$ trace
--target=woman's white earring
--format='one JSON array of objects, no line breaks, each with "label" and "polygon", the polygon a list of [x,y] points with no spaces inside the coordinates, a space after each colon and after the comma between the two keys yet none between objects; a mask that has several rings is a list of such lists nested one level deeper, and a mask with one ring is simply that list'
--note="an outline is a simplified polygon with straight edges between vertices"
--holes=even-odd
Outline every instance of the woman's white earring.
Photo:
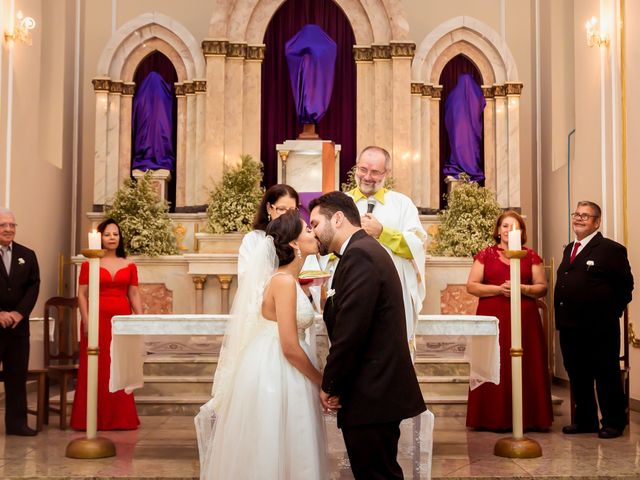
[{"label": "woman's white earring", "polygon": [[299,259],[302,259],[302,256],[301,251],[298,247],[296,250],[296,254]]},{"label": "woman's white earring", "polygon": [[270,223],[271,220],[271,215],[269,214],[267,214],[267,218]]}]

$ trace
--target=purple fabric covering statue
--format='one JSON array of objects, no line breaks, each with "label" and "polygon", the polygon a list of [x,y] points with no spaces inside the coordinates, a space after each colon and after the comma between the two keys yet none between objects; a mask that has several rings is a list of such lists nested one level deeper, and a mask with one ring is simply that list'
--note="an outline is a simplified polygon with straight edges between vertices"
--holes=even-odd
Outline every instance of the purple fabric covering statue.
[{"label": "purple fabric covering statue", "polygon": [[133,100],[133,127],[134,137],[132,169],[147,170],[157,170],[162,169],[175,170],[175,155],[172,136],[173,132],[173,98],[171,88],[157,72],[151,72],[140,85]]},{"label": "purple fabric covering statue", "polygon": [[329,105],[333,88],[335,67],[337,52],[337,44],[318,25],[310,24],[305,26],[285,44],[285,55],[288,63],[291,85],[295,103],[298,120],[301,124],[317,124],[324,115]]},{"label": "purple fabric covering statue", "polygon": [[479,182],[483,181],[485,177],[480,160],[480,152],[483,128],[482,115],[486,102],[481,89],[470,74],[461,74],[456,86],[449,95],[445,104],[445,125],[448,133],[451,150],[451,154],[443,170],[444,175],[458,178],[461,173],[466,173],[472,181]]}]

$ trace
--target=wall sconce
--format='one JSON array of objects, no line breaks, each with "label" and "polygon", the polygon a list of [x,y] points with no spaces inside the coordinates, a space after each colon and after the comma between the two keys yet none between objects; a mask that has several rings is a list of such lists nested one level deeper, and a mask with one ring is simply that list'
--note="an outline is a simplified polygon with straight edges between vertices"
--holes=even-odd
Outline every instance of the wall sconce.
[{"label": "wall sconce", "polygon": [[6,42],[11,43],[18,40],[30,46],[32,43],[31,32],[36,26],[35,20],[31,17],[25,17],[21,11],[17,11],[15,22],[12,31],[5,31],[4,36]]},{"label": "wall sconce", "polygon": [[608,35],[596,30],[595,28],[598,22],[597,18],[594,15],[590,20],[586,22],[585,26],[587,39],[587,44],[589,47],[598,46],[603,46],[608,47],[609,43],[609,39]]}]

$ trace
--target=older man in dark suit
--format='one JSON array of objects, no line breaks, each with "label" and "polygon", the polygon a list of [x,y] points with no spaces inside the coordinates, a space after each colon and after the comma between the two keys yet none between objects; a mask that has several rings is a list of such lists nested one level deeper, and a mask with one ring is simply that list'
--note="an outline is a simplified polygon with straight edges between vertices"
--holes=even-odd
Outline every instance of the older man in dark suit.
[{"label": "older man in dark suit", "polygon": [[[575,407],[575,423],[563,427],[563,434],[597,433],[600,438],[608,439],[621,436],[626,425],[626,403],[620,373],[620,318],[626,306],[630,301],[633,288],[633,279],[625,247],[604,237],[597,231],[600,225],[601,209],[596,203],[581,200],[571,217],[576,239],[565,248],[562,261],[558,268],[555,290],[555,316],[565,368],[569,376]],[[598,421],[598,404],[601,412],[601,428]],[[594,391],[594,381],[598,400],[597,405]]]},{"label": "older man in dark suit", "polygon": [[412,363],[407,338],[402,288],[397,271],[390,256],[377,241],[360,228],[360,215],[352,199],[341,192],[331,192],[311,201],[311,225],[318,240],[321,255],[332,252],[341,257],[333,278],[324,311],[324,318],[331,343],[323,378],[321,400],[325,409],[332,409],[339,401],[338,425],[341,429],[355,478],[369,480],[403,478],[402,470],[397,461],[397,446],[400,433],[399,424],[402,419],[413,417],[424,411],[425,406]]},{"label": "older man in dark suit", "polygon": [[26,385],[29,355],[29,316],[36,302],[40,284],[38,263],[34,252],[14,241],[17,226],[14,214],[9,210],[0,208],[0,250],[2,257],[0,264],[0,359],[3,365],[6,404],[5,413],[5,421],[6,433],[10,435],[32,436],[38,433],[27,426],[27,408]]}]

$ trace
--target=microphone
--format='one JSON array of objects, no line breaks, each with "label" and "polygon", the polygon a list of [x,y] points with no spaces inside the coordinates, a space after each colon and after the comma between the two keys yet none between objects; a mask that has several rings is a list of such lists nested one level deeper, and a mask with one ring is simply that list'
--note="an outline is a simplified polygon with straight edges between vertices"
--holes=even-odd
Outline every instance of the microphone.
[{"label": "microphone", "polygon": [[371,214],[373,211],[376,205],[376,199],[372,197],[369,197],[367,201],[367,213]]}]

